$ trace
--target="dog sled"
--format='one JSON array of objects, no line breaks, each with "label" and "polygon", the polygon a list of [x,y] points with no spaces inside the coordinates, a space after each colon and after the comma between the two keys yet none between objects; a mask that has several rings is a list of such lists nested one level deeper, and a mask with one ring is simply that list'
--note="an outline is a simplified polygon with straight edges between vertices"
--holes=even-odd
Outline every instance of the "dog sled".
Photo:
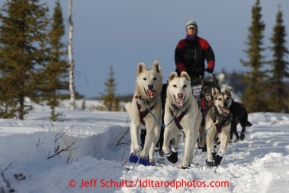
[{"label": "dog sled", "polygon": [[192,93],[195,98],[200,99],[202,91],[202,89],[206,86],[212,86],[218,88],[219,91],[220,89],[218,84],[218,80],[213,72],[211,73],[209,73],[213,76],[203,80],[201,79],[195,79],[191,80],[192,92],[194,93]]}]

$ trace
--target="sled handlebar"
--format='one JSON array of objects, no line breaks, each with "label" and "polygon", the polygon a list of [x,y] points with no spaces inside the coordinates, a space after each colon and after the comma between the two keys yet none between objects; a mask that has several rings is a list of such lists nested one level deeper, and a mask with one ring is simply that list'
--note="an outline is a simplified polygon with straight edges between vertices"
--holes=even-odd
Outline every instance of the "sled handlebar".
[{"label": "sled handlebar", "polygon": [[213,82],[214,86],[217,86],[218,88],[218,79],[217,79],[215,74],[213,72],[209,72],[205,71],[208,73],[212,74],[213,78]]}]

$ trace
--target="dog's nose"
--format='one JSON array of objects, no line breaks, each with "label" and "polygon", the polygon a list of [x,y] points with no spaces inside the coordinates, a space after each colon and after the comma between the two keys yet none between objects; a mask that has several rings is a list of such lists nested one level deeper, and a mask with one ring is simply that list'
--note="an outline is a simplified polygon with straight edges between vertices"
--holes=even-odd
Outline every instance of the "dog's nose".
[{"label": "dog's nose", "polygon": [[178,98],[183,98],[183,94],[181,93],[179,93],[177,94]]},{"label": "dog's nose", "polygon": [[149,84],[148,87],[151,91],[153,89],[153,85]]},{"label": "dog's nose", "polygon": [[227,101],[226,103],[225,101],[224,106],[227,107],[228,105]]}]

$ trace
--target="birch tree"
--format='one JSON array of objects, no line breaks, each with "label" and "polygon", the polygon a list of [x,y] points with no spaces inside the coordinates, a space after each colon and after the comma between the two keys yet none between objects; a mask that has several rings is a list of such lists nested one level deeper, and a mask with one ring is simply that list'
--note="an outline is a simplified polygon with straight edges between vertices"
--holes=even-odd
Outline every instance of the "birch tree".
[{"label": "birch tree", "polygon": [[72,8],[73,0],[69,0],[69,14],[68,18],[69,24],[69,31],[68,48],[68,52],[70,65],[69,76],[69,81],[70,99],[70,109],[73,110],[75,109],[75,95],[74,78],[74,64],[72,47],[73,31],[72,11]]}]

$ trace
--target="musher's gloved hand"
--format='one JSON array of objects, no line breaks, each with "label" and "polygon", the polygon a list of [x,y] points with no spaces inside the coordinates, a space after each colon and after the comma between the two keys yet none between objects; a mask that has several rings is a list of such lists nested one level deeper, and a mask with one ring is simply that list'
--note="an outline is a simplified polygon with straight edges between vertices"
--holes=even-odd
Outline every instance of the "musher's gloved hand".
[{"label": "musher's gloved hand", "polygon": [[204,70],[210,73],[214,72],[213,71],[213,69],[207,68]]}]

